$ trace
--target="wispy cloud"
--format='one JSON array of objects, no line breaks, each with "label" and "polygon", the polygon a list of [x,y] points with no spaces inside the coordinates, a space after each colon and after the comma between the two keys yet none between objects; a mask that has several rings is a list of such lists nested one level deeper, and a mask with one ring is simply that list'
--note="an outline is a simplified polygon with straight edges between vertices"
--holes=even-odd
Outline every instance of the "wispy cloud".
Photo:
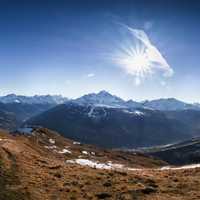
[{"label": "wispy cloud", "polygon": [[154,23],[153,21],[145,21],[143,26],[145,30],[149,30],[153,27]]},{"label": "wispy cloud", "polygon": [[136,29],[134,29],[128,26],[124,25],[122,26],[124,27],[126,32],[128,33],[124,39],[125,43],[120,43],[120,45],[116,54],[114,54],[113,59],[115,63],[119,66],[128,74],[134,77],[135,79],[135,84],[138,85],[142,83],[142,81],[150,76],[157,75],[164,77],[169,77],[173,75],[173,70],[161,53],[155,45],[153,45],[148,36],[145,32],[144,30]]},{"label": "wispy cloud", "polygon": [[86,77],[91,78],[95,76],[95,74],[94,73],[90,73],[86,75],[88,76]]}]

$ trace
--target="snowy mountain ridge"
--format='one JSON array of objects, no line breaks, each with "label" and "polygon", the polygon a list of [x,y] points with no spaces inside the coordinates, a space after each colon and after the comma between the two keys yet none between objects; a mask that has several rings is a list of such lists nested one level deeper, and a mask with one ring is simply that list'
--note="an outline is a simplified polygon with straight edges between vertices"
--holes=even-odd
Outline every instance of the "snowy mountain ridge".
[{"label": "snowy mountain ridge", "polygon": [[81,105],[93,105],[97,107],[124,108],[141,108],[153,110],[167,111],[178,110],[186,110],[190,109],[195,110],[200,110],[200,104],[197,103],[193,104],[186,103],[182,101],[178,100],[174,98],[159,99],[148,101],[149,100],[142,102],[138,102],[131,100],[126,101],[116,96],[111,94],[106,91],[101,91],[98,93],[91,93],[83,96],[72,101]]},{"label": "snowy mountain ridge", "polygon": [[196,103],[192,104],[181,101],[174,98],[164,98],[152,100],[148,100],[140,102],[138,102],[131,100],[126,101],[119,97],[111,94],[104,90],[97,93],[91,93],[87,94],[75,99],[70,100],[67,98],[60,95],[45,95],[25,96],[21,95],[11,94],[4,96],[0,96],[0,102],[3,103],[14,103],[37,104],[61,104],[69,102],[72,102],[81,105],[92,105],[96,107],[119,108],[140,108],[154,110],[166,111],[187,110],[200,110],[200,104]]},{"label": "snowy mountain ridge", "polygon": [[12,94],[8,94],[8,95],[0,97],[0,102],[3,103],[16,103],[33,104],[60,104],[65,103],[68,99],[65,97],[60,96],[62,95],[43,95],[27,96]]},{"label": "snowy mountain ridge", "polygon": [[75,103],[82,104],[82,105],[87,104],[95,105],[99,107],[109,106],[110,107],[125,107],[125,101],[122,99],[103,90],[98,93],[91,93],[83,96],[74,100]]},{"label": "snowy mountain ridge", "polygon": [[147,101],[143,102],[143,106],[158,110],[164,111],[177,110],[187,110],[189,109],[200,110],[200,106],[197,104],[192,104],[186,103],[182,101],[178,100],[174,98],[165,98],[167,99],[161,98],[163,99],[158,99],[150,101]]}]

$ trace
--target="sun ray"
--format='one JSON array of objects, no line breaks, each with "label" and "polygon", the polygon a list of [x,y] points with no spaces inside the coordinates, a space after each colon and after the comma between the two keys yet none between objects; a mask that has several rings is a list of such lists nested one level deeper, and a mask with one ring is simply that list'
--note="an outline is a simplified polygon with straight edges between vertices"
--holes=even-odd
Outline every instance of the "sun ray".
[{"label": "sun ray", "polygon": [[142,81],[141,80],[153,74],[154,74],[154,72],[159,70],[164,71],[164,76],[170,76],[174,73],[172,69],[156,47],[155,46],[151,44],[151,42],[145,32],[141,30],[133,29],[129,27],[127,27],[127,28],[130,34],[131,32],[131,37],[127,38],[123,45],[119,48],[119,52],[118,53],[114,58],[115,62],[122,68],[126,70],[127,73],[133,76],[135,76],[136,83],[138,84]]}]

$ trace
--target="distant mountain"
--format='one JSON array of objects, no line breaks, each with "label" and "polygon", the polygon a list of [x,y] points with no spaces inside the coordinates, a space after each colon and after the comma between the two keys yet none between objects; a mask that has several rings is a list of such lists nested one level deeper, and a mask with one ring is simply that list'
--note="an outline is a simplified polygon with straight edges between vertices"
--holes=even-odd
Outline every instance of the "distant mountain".
[{"label": "distant mountain", "polygon": [[108,107],[124,107],[125,101],[120,98],[116,96],[112,95],[109,93],[105,91],[101,91],[98,93],[94,93],[88,94],[74,100],[74,102],[83,105],[87,105],[87,104],[99,106]]},{"label": "distant mountain", "polygon": [[[163,112],[144,109],[114,108],[90,105],[86,106],[75,103],[66,103],[68,104],[59,105],[39,115],[28,120],[25,124],[34,125],[38,125],[55,130],[63,134],[63,136],[86,143],[95,144],[104,147],[133,147],[157,145],[181,140],[189,137],[187,126],[174,119],[172,120],[167,118]],[[110,96],[106,94],[105,96],[110,98]],[[120,102],[117,98],[115,102]],[[105,103],[105,101],[100,101],[101,103]]]},{"label": "distant mountain", "polygon": [[16,128],[17,126],[17,122],[18,124],[16,117],[16,115],[14,113],[3,110],[0,109],[0,129],[12,130]]},{"label": "distant mountain", "polygon": [[138,102],[131,100],[126,101],[117,96],[113,95],[108,92],[104,90],[97,93],[92,93],[88,94],[76,99],[70,100],[67,98],[60,95],[44,95],[26,96],[11,94],[4,96],[0,97],[0,102],[5,103],[12,103],[35,104],[61,104],[65,103],[69,101],[82,105],[91,105],[101,107],[125,108],[141,108],[155,110],[166,111],[189,110],[199,110],[200,112],[200,104],[196,103],[192,104],[186,103],[182,101],[178,100],[174,98],[159,99],[148,101],[149,100],[142,102]]},{"label": "distant mountain", "polygon": [[74,100],[73,102],[77,103],[81,105],[92,105],[96,106],[101,107],[125,108],[132,108],[141,107],[141,104],[132,100],[126,101],[125,101],[122,99],[103,90],[98,93],[94,93],[88,94]]},{"label": "distant mountain", "polygon": [[83,105],[94,105],[100,107],[100,106],[105,107],[126,108],[141,108],[154,110],[167,111],[188,110],[200,110],[200,104],[191,104],[178,100],[174,98],[159,99],[148,101],[149,100],[142,102],[137,102],[132,100],[126,101],[120,98],[105,91],[101,91],[98,93],[94,93],[88,94],[74,100],[72,101],[74,102]]},{"label": "distant mountain", "polygon": [[199,108],[200,110],[200,103],[194,103],[193,105]]},{"label": "distant mountain", "polygon": [[144,108],[142,104],[140,102],[132,101],[134,100],[129,100],[125,102],[125,104],[127,108]]},{"label": "distant mountain", "polygon": [[146,101],[142,103],[143,106],[149,108],[157,110],[165,111],[186,110],[192,109],[193,110],[200,110],[200,106],[199,106],[196,104],[189,104],[178,100],[174,98],[169,98],[167,99],[159,99],[150,101]]},{"label": "distant mountain", "polygon": [[183,124],[185,124],[188,128],[189,126],[190,134],[193,136],[200,136],[200,111],[190,109],[192,110],[186,110],[168,111],[164,111],[165,115],[169,118],[173,120],[177,120]]},{"label": "distant mountain", "polygon": [[8,95],[0,97],[0,128],[2,128],[12,130],[20,126],[24,121],[49,109],[59,104],[60,104],[64,103],[68,101],[68,99],[58,95],[52,95],[54,96],[48,95],[44,95],[38,96],[40,95],[30,96],[26,96],[11,94]]},{"label": "distant mountain", "polygon": [[142,153],[146,153],[147,155],[151,155],[159,158],[169,163],[169,164],[178,165],[188,164],[195,163],[200,163],[200,138],[193,138],[193,139],[177,143],[173,144],[165,145],[166,146],[153,147],[141,150]]},{"label": "distant mountain", "polygon": [[32,104],[60,104],[65,103],[68,99],[59,95],[41,95],[29,96],[25,96],[13,94],[11,94],[4,96],[0,97],[0,102],[5,103],[15,103]]},{"label": "distant mountain", "polygon": [[[100,117],[98,115],[100,112],[103,116],[104,111],[110,110],[109,108],[117,111],[116,114],[123,112],[128,114],[135,112],[135,110],[137,115],[144,110],[144,112],[157,113],[161,113],[166,118],[170,120],[185,125],[182,127],[187,127],[188,135],[194,136],[199,135],[200,131],[200,116],[200,108],[199,104],[188,104],[173,98],[167,99],[162,99],[150,101],[140,102],[136,102],[132,100],[126,101],[120,98],[105,91],[101,91],[98,93],[94,93],[88,94],[76,99],[72,100],[68,100],[67,98],[60,96],[43,95],[41,96],[37,95],[30,97],[12,94],[6,96],[0,97],[0,128],[12,129],[21,125],[25,121],[46,111],[60,104],[77,105],[73,107],[75,113],[78,106],[80,106],[82,111],[86,110],[88,113],[88,117],[96,120]],[[136,123],[134,127],[125,126],[125,130],[130,128],[135,130]],[[70,117],[69,113],[65,114]],[[80,115],[76,117],[79,119]],[[126,119],[122,119],[122,123],[123,121]],[[87,111],[89,109],[90,107],[90,111]],[[146,118],[146,115],[143,117]]]},{"label": "distant mountain", "polygon": [[15,103],[0,103],[0,128],[11,130],[12,130],[20,126],[24,121],[49,109],[57,105],[55,104],[33,104]]}]

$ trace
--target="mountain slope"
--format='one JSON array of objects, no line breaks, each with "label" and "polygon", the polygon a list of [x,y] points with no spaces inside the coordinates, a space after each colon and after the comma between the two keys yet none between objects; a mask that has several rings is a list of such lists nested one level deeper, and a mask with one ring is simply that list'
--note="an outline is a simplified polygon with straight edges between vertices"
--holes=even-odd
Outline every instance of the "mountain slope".
[{"label": "mountain slope", "polygon": [[[166,165],[166,163],[143,155],[139,153],[134,154],[125,152],[115,151],[110,151],[92,146],[85,145],[63,138],[58,134],[46,129],[33,129],[31,133],[21,135],[21,134],[10,135],[4,131],[0,131],[0,199],[5,200],[41,200],[64,199],[68,200],[77,199],[93,199],[97,200],[102,199],[114,199],[131,200],[135,199],[146,200],[156,200],[170,199],[182,199],[187,200],[194,199],[198,199],[200,195],[199,189],[200,185],[200,168],[177,170],[162,170],[161,166]],[[86,166],[84,163],[72,163],[74,159],[90,162],[98,161],[97,167]],[[107,163],[115,168],[105,169],[103,163]],[[121,163],[123,167],[120,169]]]},{"label": "mountain slope", "polygon": [[181,110],[177,111],[166,111],[165,114],[168,118],[173,120],[177,120],[181,123],[185,125],[189,128],[190,132],[190,135],[194,137],[196,136],[200,136],[200,111],[196,110]]},{"label": "mountain slope", "polygon": [[3,104],[5,103],[0,103],[0,128],[6,129],[8,130],[12,130],[20,126],[23,122],[31,117],[39,114],[55,106],[55,104],[33,104],[15,103],[11,103]]},{"label": "mountain slope", "polygon": [[0,109],[0,129],[7,129],[7,130],[11,129],[15,129],[18,123],[16,117],[14,113],[11,113]]},{"label": "mountain slope", "polygon": [[179,165],[195,163],[200,163],[200,138],[193,138],[193,139],[169,145],[156,147],[152,147],[148,149],[142,150],[140,151],[148,155],[152,155],[166,161],[167,162],[174,165]]},{"label": "mountain slope", "polygon": [[45,95],[25,96],[12,94],[0,97],[0,128],[11,130],[15,129],[21,125],[24,121],[53,107],[59,104],[64,103],[68,101],[68,99],[58,95],[52,95],[54,96],[49,95]]},{"label": "mountain slope", "polygon": [[28,120],[25,124],[38,125],[55,130],[61,133],[66,137],[84,142],[85,143],[94,144],[105,147],[130,147],[132,148],[142,146],[158,145],[181,140],[189,137],[187,127],[175,120],[168,119],[162,112],[142,109],[134,109],[114,108],[90,106],[85,106],[74,103],[69,103],[64,105],[60,105]]}]

